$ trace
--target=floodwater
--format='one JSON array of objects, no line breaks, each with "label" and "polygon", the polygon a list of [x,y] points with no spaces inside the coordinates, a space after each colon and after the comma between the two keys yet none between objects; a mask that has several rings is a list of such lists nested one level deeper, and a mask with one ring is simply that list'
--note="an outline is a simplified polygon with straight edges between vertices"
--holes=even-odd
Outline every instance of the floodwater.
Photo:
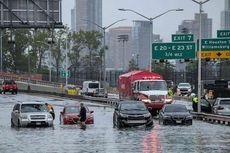
[{"label": "floodwater", "polygon": [[[194,121],[192,126],[167,126],[159,125],[157,119],[154,120],[155,126],[151,129],[147,129],[144,127],[119,129],[113,128],[112,122],[113,108],[105,107],[102,105],[88,102],[87,104],[91,110],[94,110],[95,125],[87,125],[86,130],[79,129],[79,125],[59,125],[59,115],[65,103],[73,103],[77,102],[76,100],[60,99],[61,98],[38,96],[32,96],[24,94],[12,95],[0,95],[0,153],[10,153],[14,152],[19,153],[95,153],[164,153],[230,153],[230,126],[212,124],[200,121]],[[46,101],[52,103],[54,106],[56,117],[54,121],[54,127],[44,128],[10,128],[10,116],[14,103],[18,101],[33,101]]]}]

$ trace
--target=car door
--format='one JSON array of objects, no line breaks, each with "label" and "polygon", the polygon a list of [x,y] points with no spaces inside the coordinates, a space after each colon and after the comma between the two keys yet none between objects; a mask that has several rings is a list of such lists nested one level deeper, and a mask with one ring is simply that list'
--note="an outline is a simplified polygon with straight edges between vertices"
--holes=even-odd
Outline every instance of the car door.
[{"label": "car door", "polygon": [[212,112],[215,114],[217,114],[218,101],[220,100],[216,99],[214,103],[213,102]]},{"label": "car door", "polygon": [[20,113],[19,115],[19,110],[20,104],[15,104],[14,108],[13,109],[12,116],[12,120],[15,125],[17,125],[19,117]]}]

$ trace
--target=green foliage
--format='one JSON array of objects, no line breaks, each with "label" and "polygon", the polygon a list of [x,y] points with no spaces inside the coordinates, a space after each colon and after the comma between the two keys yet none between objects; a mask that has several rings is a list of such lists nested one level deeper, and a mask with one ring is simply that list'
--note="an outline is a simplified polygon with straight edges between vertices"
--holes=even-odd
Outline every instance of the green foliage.
[{"label": "green foliage", "polygon": [[173,73],[171,72],[174,72],[174,68],[175,66],[170,63],[167,63],[163,62],[165,63],[160,63],[156,64],[156,62],[153,66],[154,68],[154,72],[161,74],[164,78],[165,79],[169,78],[169,75]]},{"label": "green foliage", "polygon": [[136,65],[136,61],[133,59],[132,58],[129,62],[129,71],[136,70],[138,70],[139,69],[137,63]]}]

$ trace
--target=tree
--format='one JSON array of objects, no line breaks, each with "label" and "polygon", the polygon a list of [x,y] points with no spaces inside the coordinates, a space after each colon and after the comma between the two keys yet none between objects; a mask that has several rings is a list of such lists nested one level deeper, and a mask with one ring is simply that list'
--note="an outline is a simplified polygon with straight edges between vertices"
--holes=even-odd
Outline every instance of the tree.
[{"label": "tree", "polygon": [[129,62],[129,71],[136,70],[138,70],[139,69],[137,64],[135,60],[133,59],[132,58]]},{"label": "tree", "polygon": [[35,32],[34,30],[34,35],[31,43],[32,45],[32,47],[34,51],[35,56],[37,56],[37,62],[38,60],[37,64],[36,69],[37,67],[37,72],[41,72],[42,71],[41,68],[42,60],[44,59],[44,55],[45,51],[46,51],[50,48],[49,47],[46,43],[47,43],[48,33],[48,31],[46,30],[36,30]]},{"label": "tree", "polygon": [[174,71],[174,67],[176,67],[170,63],[166,62],[161,63],[161,62],[157,64],[154,64],[154,72],[158,73],[162,75],[163,75],[164,79],[169,80],[171,78],[173,77],[169,75],[172,75]]}]

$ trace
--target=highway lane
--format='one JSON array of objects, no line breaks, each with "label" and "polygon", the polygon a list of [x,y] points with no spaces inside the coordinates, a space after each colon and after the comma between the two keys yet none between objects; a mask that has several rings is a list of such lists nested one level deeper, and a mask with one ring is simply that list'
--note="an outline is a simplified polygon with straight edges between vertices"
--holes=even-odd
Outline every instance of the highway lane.
[{"label": "highway lane", "polygon": [[[158,120],[154,120],[155,126],[151,129],[145,129],[145,127],[133,128],[127,128],[120,130],[112,127],[112,120],[113,108],[105,107],[103,105],[92,102],[86,102],[90,109],[94,111],[95,124],[87,127],[85,131],[80,129],[78,125],[59,125],[59,114],[62,109],[64,104],[69,103],[75,103],[80,101],[55,97],[37,96],[33,96],[25,94],[14,95],[8,94],[6,95],[0,95],[0,152],[9,153],[15,152],[19,153],[32,152],[38,153],[43,152],[51,153],[56,152],[80,153],[84,152],[115,153],[125,153],[130,152],[139,153],[153,153],[157,152],[162,153],[201,153],[205,152],[214,153],[226,153],[230,152],[230,128],[227,126],[211,124],[204,122],[194,120],[193,125],[191,126],[164,126],[158,124]],[[44,101],[52,103],[54,106],[56,117],[54,121],[54,127],[48,128],[10,128],[10,113],[12,110],[14,104],[18,101],[34,101]],[[182,101],[178,101],[175,103],[183,103],[187,105],[187,103]]]}]

